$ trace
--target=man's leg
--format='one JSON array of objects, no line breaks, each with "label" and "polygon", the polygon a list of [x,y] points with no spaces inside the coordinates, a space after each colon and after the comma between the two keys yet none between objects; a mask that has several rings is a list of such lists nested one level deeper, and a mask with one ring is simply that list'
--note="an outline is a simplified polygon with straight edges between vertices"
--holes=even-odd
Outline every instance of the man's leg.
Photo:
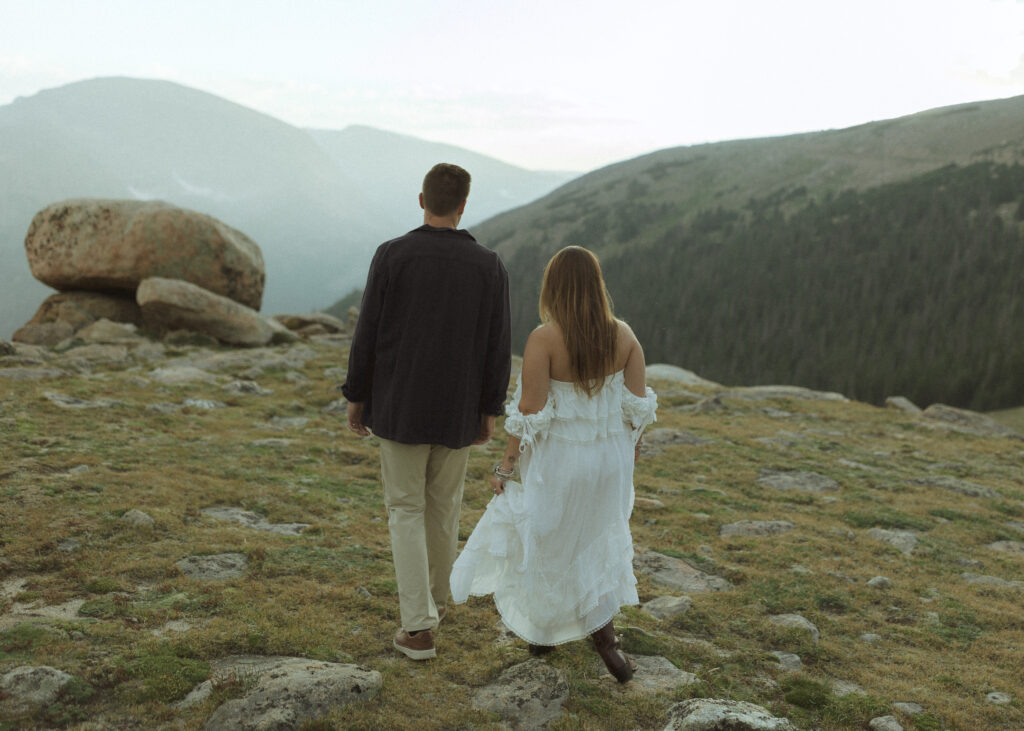
[{"label": "man's leg", "polygon": [[435,628],[438,620],[437,611],[431,596],[429,577],[427,533],[424,519],[426,507],[426,477],[431,445],[409,445],[381,439],[381,460],[385,499],[389,520],[389,529],[399,597],[402,628],[409,632]]},{"label": "man's leg", "polygon": [[451,569],[457,554],[459,519],[469,452],[469,447],[456,450],[432,444],[426,470],[426,507],[425,516],[427,552],[431,596],[435,607],[445,607],[449,593]]}]

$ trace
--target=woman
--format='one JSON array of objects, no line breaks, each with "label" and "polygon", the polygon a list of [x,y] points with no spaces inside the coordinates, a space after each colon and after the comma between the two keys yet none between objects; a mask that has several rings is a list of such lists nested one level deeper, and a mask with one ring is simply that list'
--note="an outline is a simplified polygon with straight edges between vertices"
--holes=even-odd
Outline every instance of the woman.
[{"label": "woman", "polygon": [[[596,256],[582,247],[570,246],[555,254],[545,269],[539,304],[542,323],[529,337],[524,352],[522,373],[512,403],[506,407],[505,429],[511,436],[491,483],[495,495],[453,567],[450,586],[456,604],[470,596],[491,594],[506,626],[531,645],[533,655],[550,651],[554,646],[590,635],[610,672],[622,683],[631,678],[636,665],[620,654],[611,619],[621,606],[639,604],[632,567],[633,547],[628,523],[634,497],[632,480],[635,455],[643,429],[655,420],[656,396],[645,384],[644,352],[629,326],[614,317]],[[522,483],[509,481],[518,461]]]}]

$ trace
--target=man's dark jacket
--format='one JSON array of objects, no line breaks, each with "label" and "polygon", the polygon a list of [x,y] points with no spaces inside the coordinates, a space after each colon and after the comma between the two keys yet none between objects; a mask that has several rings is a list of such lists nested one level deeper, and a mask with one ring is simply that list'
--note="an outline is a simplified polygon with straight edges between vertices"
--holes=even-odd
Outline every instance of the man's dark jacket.
[{"label": "man's dark jacket", "polygon": [[510,373],[510,313],[508,275],[498,255],[478,244],[469,231],[423,226],[379,246],[371,264],[349,357],[347,379],[342,390],[348,402],[364,402],[363,423],[381,438],[408,444],[439,444],[455,449],[470,445],[479,433],[482,414],[502,415]]}]

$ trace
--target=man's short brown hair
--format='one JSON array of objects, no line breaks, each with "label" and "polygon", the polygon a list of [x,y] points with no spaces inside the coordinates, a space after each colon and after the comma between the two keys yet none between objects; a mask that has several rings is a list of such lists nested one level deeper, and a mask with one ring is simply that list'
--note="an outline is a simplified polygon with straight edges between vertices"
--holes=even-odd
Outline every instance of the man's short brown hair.
[{"label": "man's short brown hair", "polygon": [[423,180],[422,190],[424,205],[427,211],[437,216],[445,216],[455,212],[467,198],[470,190],[471,176],[466,170],[456,165],[447,163],[440,163],[432,167]]}]

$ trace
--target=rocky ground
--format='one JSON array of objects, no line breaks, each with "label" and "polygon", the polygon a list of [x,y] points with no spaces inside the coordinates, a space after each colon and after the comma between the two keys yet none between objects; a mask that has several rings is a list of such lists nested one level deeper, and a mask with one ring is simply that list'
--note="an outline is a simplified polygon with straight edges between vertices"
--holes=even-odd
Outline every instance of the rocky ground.
[{"label": "rocky ground", "polygon": [[[106,322],[54,348],[0,344],[0,729],[513,728],[734,729],[1018,729],[1024,727],[1020,674],[1024,624],[1024,441],[992,420],[936,405],[923,413],[897,400],[884,409],[825,394],[784,387],[724,388],[670,366],[650,369],[662,406],[637,468],[633,530],[642,607],[624,609],[615,622],[625,648],[641,666],[633,682],[617,686],[586,643],[571,643],[540,660],[505,631],[488,599],[451,608],[438,633],[438,659],[414,664],[390,648],[398,613],[374,442],[346,431],[337,384],[343,381],[348,341],[345,335],[316,335],[300,343],[234,350],[182,333],[158,340]],[[499,440],[473,451],[461,527],[465,539],[490,497],[484,479],[504,444]]]}]

